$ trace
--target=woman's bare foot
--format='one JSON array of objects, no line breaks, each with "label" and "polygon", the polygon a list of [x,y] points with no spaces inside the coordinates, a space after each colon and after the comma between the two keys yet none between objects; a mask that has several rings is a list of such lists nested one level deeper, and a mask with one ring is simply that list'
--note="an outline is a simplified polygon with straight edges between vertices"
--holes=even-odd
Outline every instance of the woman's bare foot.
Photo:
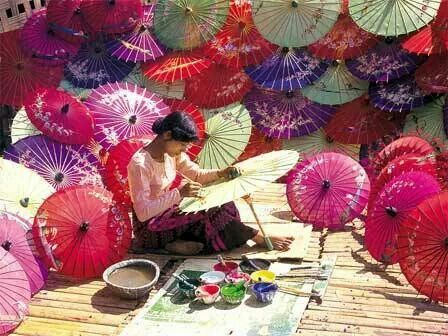
[{"label": "woman's bare foot", "polygon": [[[293,237],[277,236],[269,236],[270,239],[275,250],[278,250],[285,251],[290,249],[290,246],[294,239]],[[258,245],[266,248],[266,244],[264,236],[259,231],[256,236],[251,239]]]}]

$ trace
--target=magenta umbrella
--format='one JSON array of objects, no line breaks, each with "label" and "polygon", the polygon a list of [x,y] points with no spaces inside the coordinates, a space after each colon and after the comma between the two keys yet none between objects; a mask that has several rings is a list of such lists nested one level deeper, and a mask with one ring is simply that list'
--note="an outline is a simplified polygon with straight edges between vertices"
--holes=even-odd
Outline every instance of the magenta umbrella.
[{"label": "magenta umbrella", "polygon": [[350,157],[337,153],[321,153],[299,162],[287,177],[287,196],[288,202],[293,212],[301,221],[312,224],[316,228],[341,229],[348,222],[360,215],[368,201],[370,189],[370,182],[367,175],[362,166]]},{"label": "magenta umbrella", "polygon": [[365,237],[367,249],[375,260],[388,264],[393,264],[398,262],[397,239],[397,235],[400,229],[400,225],[407,219],[411,211],[424,200],[438,194],[440,190],[439,182],[432,176],[423,172],[407,172],[398,176],[385,185],[381,192],[377,196],[376,201],[371,212],[369,212],[366,223]]},{"label": "magenta umbrella", "polygon": [[26,234],[29,228],[26,228],[22,226],[21,222],[15,220],[5,213],[0,215],[0,246],[14,256],[20,264],[27,276],[29,283],[31,294],[37,293],[43,286],[45,282],[47,274],[40,266],[30,247]]},{"label": "magenta umbrella", "polygon": [[14,256],[2,248],[0,248],[0,331],[0,335],[3,335],[14,329],[23,319],[28,312],[28,306],[31,298],[31,294],[27,276],[20,264]]}]

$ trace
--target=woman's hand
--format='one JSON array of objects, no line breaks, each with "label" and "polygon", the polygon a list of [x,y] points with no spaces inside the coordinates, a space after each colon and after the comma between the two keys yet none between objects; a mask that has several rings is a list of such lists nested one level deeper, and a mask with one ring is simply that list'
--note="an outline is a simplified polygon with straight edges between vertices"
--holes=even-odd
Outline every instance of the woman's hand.
[{"label": "woman's hand", "polygon": [[200,191],[202,186],[200,183],[195,182],[191,181],[184,185],[179,191],[181,197],[198,197]]},{"label": "woman's hand", "polygon": [[220,178],[233,179],[241,175],[241,172],[239,168],[232,166],[230,166],[217,172]]}]

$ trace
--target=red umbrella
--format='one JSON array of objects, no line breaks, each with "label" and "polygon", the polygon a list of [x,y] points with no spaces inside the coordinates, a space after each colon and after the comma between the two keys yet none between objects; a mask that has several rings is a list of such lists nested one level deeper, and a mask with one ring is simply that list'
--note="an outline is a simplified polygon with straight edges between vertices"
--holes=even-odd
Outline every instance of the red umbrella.
[{"label": "red umbrella", "polygon": [[448,93],[448,55],[446,54],[444,55],[434,55],[430,56],[426,62],[418,68],[415,74],[416,81],[418,86],[424,90],[429,92],[440,93]]},{"label": "red umbrella", "polygon": [[447,214],[448,204],[448,192],[444,192],[424,201],[418,205],[401,226],[398,239],[398,248],[401,270],[409,282],[419,293],[424,295],[435,301],[440,301],[444,303],[448,303],[448,218]]},{"label": "red umbrella", "polygon": [[20,46],[20,30],[16,30],[0,34],[0,88],[0,104],[14,105],[18,106],[22,105],[27,94],[40,87],[57,87],[62,77],[62,68],[58,66],[49,67],[37,64],[28,56],[23,52]]},{"label": "red umbrella", "polygon": [[248,1],[231,0],[229,12],[226,22],[214,39],[204,46],[204,53],[211,59],[217,63],[223,64],[230,67],[240,68],[244,66],[259,64],[268,57],[273,54],[277,47],[264,39],[258,31],[252,19],[252,4]]},{"label": "red umbrella", "polygon": [[20,323],[28,312],[28,307],[31,297],[30,288],[26,274],[15,257],[0,247],[0,335],[6,335]]},{"label": "red umbrella", "polygon": [[388,119],[388,116],[385,112],[375,108],[369,104],[369,97],[365,95],[351,102],[341,105],[325,128],[325,130],[329,136],[340,143],[349,144],[366,144],[371,143],[385,135],[393,133],[396,129],[396,125]]},{"label": "red umbrella", "polygon": [[266,153],[273,151],[280,150],[282,149],[282,143],[280,139],[274,138],[269,137],[260,132],[256,127],[252,127],[252,132],[248,144],[238,159],[238,161],[243,161],[250,158]]},{"label": "red umbrella", "polygon": [[50,1],[47,6],[47,19],[50,25],[57,35],[63,39],[74,43],[87,39],[86,31],[87,27],[84,18],[81,14],[80,5],[83,0],[59,0],[57,1]]},{"label": "red umbrella", "polygon": [[172,82],[189,78],[197,74],[211,66],[212,62],[202,56],[200,51],[181,51],[169,53],[155,60],[144,63],[141,68],[143,73],[148,79],[160,82]]},{"label": "red umbrella", "polygon": [[288,202],[293,212],[301,221],[312,224],[316,228],[341,229],[348,222],[360,215],[367,203],[370,189],[370,182],[364,169],[354,160],[347,156],[336,153],[321,153],[309,158],[305,159],[298,163],[294,169],[288,174],[286,191]]},{"label": "red umbrella", "polygon": [[408,217],[411,211],[424,200],[433,196],[440,192],[440,187],[436,179],[432,176],[423,172],[407,172],[398,176],[385,185],[378,195],[374,205],[366,220],[365,241],[368,250],[375,260],[388,264],[394,264],[398,262],[397,243],[397,235],[401,225]]},{"label": "red umbrella", "polygon": [[253,85],[251,79],[245,72],[240,69],[229,68],[221,64],[214,64],[199,74],[191,78],[186,80],[185,91],[185,98],[200,107],[207,108],[217,108],[229,105],[242,100],[245,94],[249,92]]},{"label": "red umbrella", "polygon": [[437,169],[437,174],[443,190],[448,190],[448,151],[446,151],[436,156]]},{"label": "red umbrella", "polygon": [[112,204],[112,194],[104,189],[91,186],[77,186],[58,191],[45,200],[37,212],[32,230],[35,241],[43,241],[50,249],[55,264],[46,266],[55,267],[57,271],[65,275],[77,278],[90,278],[100,276],[107,267],[123,259],[131,242],[131,225],[129,216],[126,210],[120,206]]},{"label": "red umbrella", "polygon": [[93,136],[94,123],[93,118],[89,110],[80,102],[67,93],[60,91],[55,88],[43,88],[35,91],[31,94],[27,96],[24,102],[26,112],[28,117],[35,127],[51,138],[59,142],[69,144],[86,144]]}]

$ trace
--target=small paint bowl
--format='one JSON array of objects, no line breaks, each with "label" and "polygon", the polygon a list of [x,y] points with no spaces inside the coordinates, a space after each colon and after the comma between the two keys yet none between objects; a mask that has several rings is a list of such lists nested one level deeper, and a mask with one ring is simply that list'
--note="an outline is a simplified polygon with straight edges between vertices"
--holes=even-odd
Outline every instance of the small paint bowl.
[{"label": "small paint bowl", "polygon": [[224,285],[221,289],[221,296],[224,300],[225,301],[230,304],[240,304],[243,300],[245,296],[246,292],[246,287],[238,287],[237,285],[233,284],[226,284],[228,285]]},{"label": "small paint bowl", "polygon": [[218,271],[223,272],[226,274],[229,273],[234,270],[238,269],[239,265],[237,263],[233,262],[226,261],[225,263],[226,265],[225,267],[220,263],[215,264],[213,267],[214,271]]},{"label": "small paint bowl", "polygon": [[261,269],[269,269],[271,262],[267,260],[258,258],[253,258],[255,259],[250,259],[253,264],[259,268],[256,268],[247,261],[244,261],[240,262],[239,266],[242,271],[249,274]]},{"label": "small paint bowl", "polygon": [[254,283],[261,282],[271,282],[271,283],[275,281],[276,276],[274,272],[266,270],[261,270],[254,272],[250,275],[251,279]]},{"label": "small paint bowl", "polygon": [[264,303],[268,303],[272,302],[273,299],[278,290],[278,286],[275,284],[268,282],[259,282],[255,284],[251,288],[257,300]]},{"label": "small paint bowl", "polygon": [[220,293],[220,288],[218,285],[210,284],[208,285],[204,285],[197,288],[195,292],[196,298],[205,304],[209,305],[214,303],[218,298]]},{"label": "small paint bowl", "polygon": [[227,275],[223,272],[219,271],[211,271],[206,273],[205,273],[200,276],[199,279],[202,283],[207,284],[215,284],[215,285],[223,282],[226,276]]},{"label": "small paint bowl", "polygon": [[249,284],[251,279],[249,274],[235,270],[226,275],[225,280],[228,283],[238,283],[242,281],[244,281],[246,286]]},{"label": "small paint bowl", "polygon": [[[181,282],[178,282],[178,288],[182,294],[188,298],[193,299],[196,297],[195,291],[196,289],[195,287],[194,289],[189,287],[185,284]],[[196,287],[199,287],[201,284],[199,280],[197,279],[188,279],[186,281]]]}]

